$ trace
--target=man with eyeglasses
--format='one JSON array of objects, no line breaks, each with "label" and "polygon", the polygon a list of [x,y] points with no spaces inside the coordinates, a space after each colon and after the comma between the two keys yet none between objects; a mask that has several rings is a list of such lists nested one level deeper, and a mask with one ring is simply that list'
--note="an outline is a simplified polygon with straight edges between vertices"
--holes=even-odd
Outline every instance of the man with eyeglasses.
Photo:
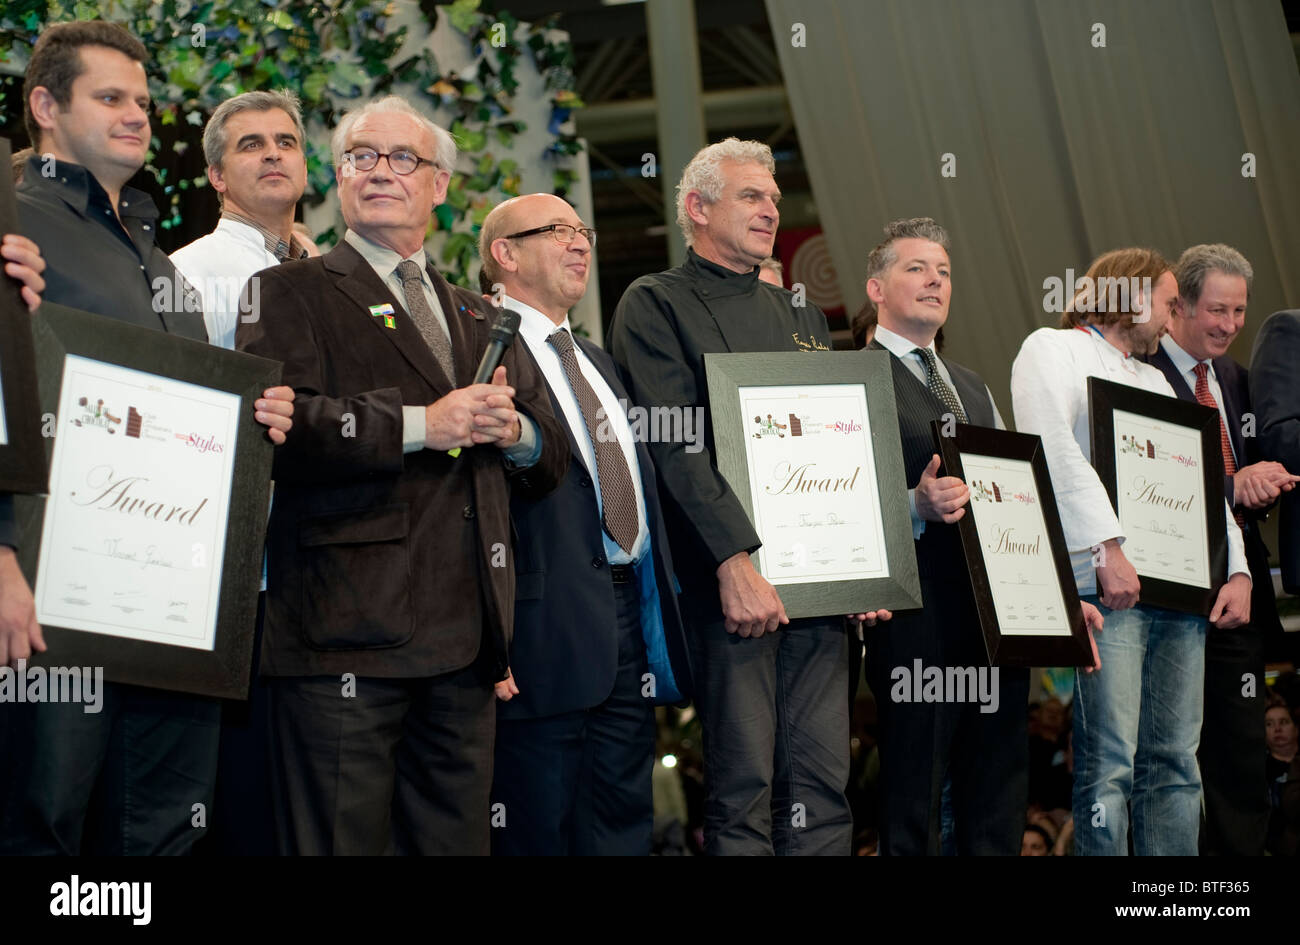
[{"label": "man with eyeglasses", "polygon": [[478,295],[449,285],[432,266],[422,243],[433,208],[444,200],[456,154],[452,138],[400,98],[391,95],[346,114],[331,139],[342,212],[348,228],[341,244],[324,256],[285,264],[260,272],[262,318],[237,325],[237,347],[284,362],[284,382],[297,391],[295,425],[273,468],[277,486],[269,533],[269,570],[262,674],[269,677],[277,842],[282,854],[486,854],[489,849],[489,797],[496,711],[493,684],[506,678],[515,589],[509,507],[511,492],[544,496],[566,471],[569,451],[531,359],[513,349],[487,384],[471,384],[497,312]]},{"label": "man with eyeglasses", "polygon": [[516,607],[510,678],[500,685],[493,804],[505,804],[506,821],[493,830],[493,853],[499,855],[649,855],[655,818],[651,784],[656,732],[653,705],[682,702],[689,691],[686,646],[672,582],[672,565],[658,501],[654,468],[646,446],[636,441],[626,413],[628,398],[609,354],[570,331],[568,312],[585,294],[595,234],[561,197],[535,193],[505,201],[485,218],[478,245],[488,283],[504,287],[503,306],[521,314],[520,336],[544,376],[555,415],[565,423],[571,457],[568,473],[557,490],[541,500],[514,496],[511,516],[518,533]]}]

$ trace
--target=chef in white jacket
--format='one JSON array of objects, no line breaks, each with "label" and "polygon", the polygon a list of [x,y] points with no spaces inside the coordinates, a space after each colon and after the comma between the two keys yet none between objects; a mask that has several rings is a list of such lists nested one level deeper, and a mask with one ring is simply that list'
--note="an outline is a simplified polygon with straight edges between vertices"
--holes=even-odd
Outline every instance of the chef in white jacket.
[{"label": "chef in white jacket", "polygon": [[[176,251],[170,257],[179,272],[198,290],[203,300],[205,322],[210,343],[233,350],[238,319],[261,318],[256,272],[319,253],[308,239],[294,232],[294,214],[307,184],[303,126],[298,97],[285,91],[254,91],[226,100],[215,110],[204,131],[203,144],[208,178],[221,203],[221,217],[214,231]],[[262,632],[263,601],[259,601],[252,681],[248,702],[224,705],[215,799],[207,840],[212,852],[224,855],[269,855],[275,852],[267,737],[267,694],[256,673]],[[248,302],[241,315],[240,299],[247,284]],[[262,590],[267,587],[264,564]]]},{"label": "chef in white jacket", "polygon": [[[297,96],[285,91],[259,91],[241,94],[220,104],[204,129],[203,142],[208,178],[221,203],[221,217],[214,231],[179,249],[169,257],[178,270],[201,294],[209,342],[232,350],[240,311],[240,294],[255,272],[314,253],[311,244],[293,231],[295,209],[306,187],[306,163],[303,149],[304,131]],[[249,286],[250,306],[243,317],[260,317],[256,281]]]}]

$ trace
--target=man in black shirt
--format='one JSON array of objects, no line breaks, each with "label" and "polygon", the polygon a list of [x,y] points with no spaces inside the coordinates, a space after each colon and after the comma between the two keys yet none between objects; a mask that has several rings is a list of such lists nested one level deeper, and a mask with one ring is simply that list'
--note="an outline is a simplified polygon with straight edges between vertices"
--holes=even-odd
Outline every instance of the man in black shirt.
[{"label": "man in black shirt", "polygon": [[[844,791],[849,778],[848,639],[843,618],[788,619],[776,589],[755,570],[749,555],[762,544],[742,505],[717,468],[710,436],[684,421],[681,433],[651,444],[691,647],[697,706],[703,724],[706,784],[705,847],[710,854],[849,854],[853,829]],[[701,150],[686,168],[678,190],[678,220],[689,248],[687,262],[673,270],[640,278],[628,288],[615,311],[610,351],[628,376],[628,387],[639,406],[702,417],[708,402],[703,354],[713,352],[830,351],[830,335],[825,316],[815,305],[796,305],[792,293],[760,281],[758,264],[771,253],[779,218],[773,157],[765,144],[731,138]],[[877,613],[858,615],[874,625]]]},{"label": "man in black shirt", "polygon": [[[25,122],[35,148],[17,192],[21,227],[48,254],[45,299],[130,323],[206,341],[200,302],[154,242],[158,213],[149,197],[124,185],[143,165],[150,141],[144,46],[118,25],[94,21],[59,24],[44,30],[33,51],[25,83]],[[11,756],[0,765],[12,778],[0,817],[0,853],[183,853],[204,832],[192,818],[195,803],[210,807],[220,708],[216,700],[107,682],[100,713],[85,713],[78,703],[0,705],[11,728]],[[9,638],[11,657],[22,652],[15,639],[31,640],[31,592],[20,574],[0,572],[0,636]],[[255,402],[255,417],[267,426],[272,442],[282,443],[291,423],[293,391],[274,387]],[[2,622],[7,613],[25,613],[26,625]]]}]

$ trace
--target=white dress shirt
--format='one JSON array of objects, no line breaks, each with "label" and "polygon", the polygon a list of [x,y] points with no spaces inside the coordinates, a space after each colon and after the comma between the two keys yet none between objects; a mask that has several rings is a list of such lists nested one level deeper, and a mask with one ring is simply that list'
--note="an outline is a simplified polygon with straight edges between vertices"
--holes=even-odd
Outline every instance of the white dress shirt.
[{"label": "white dress shirt", "polygon": [[257,272],[277,265],[279,261],[275,255],[266,249],[265,238],[255,227],[223,217],[213,231],[172,253],[170,259],[179,272],[199,293],[203,301],[204,319],[210,343],[230,350],[234,350],[236,329],[239,319],[239,301],[244,284]]},{"label": "white dress shirt", "polygon": [[[916,352],[918,345],[902,336],[878,324],[873,338],[899,359],[928,390],[928,370],[922,356]],[[918,540],[926,528],[926,521],[919,516],[915,501],[915,487],[908,490],[910,516],[913,528],[914,540]],[[965,411],[967,406],[962,402],[949,370],[935,350],[933,341],[926,347],[935,355],[937,371],[952,390],[958,402]],[[986,392],[993,408],[996,429],[1005,429],[1005,424],[986,384]]]},{"label": "white dress shirt", "polygon": [[[1188,385],[1194,395],[1197,383],[1196,366],[1200,363],[1177,344],[1170,335],[1165,335],[1160,342],[1163,349]],[[1208,366],[1207,383],[1209,391],[1218,407],[1225,429],[1230,429],[1230,420],[1227,414],[1221,388],[1212,360],[1208,359],[1204,363]],[[1240,465],[1240,460],[1229,436],[1229,443],[1235,461]]]},{"label": "white dress shirt", "polygon": [[[1012,366],[1011,387],[1014,414],[1018,431],[1041,436],[1078,590],[1082,595],[1098,592],[1092,556],[1095,547],[1113,538],[1123,542],[1125,538],[1105,487],[1090,463],[1091,431],[1086,379],[1092,376],[1173,397],[1174,392],[1161,370],[1122,353],[1094,330],[1040,328],[1026,338]],[[1241,533],[1224,501],[1229,553],[1228,574],[1248,574]]]},{"label": "white dress shirt", "polygon": [[[546,314],[518,300],[506,295],[502,305],[521,314],[520,335],[546,379],[561,407],[561,418],[567,423],[580,449],[584,464],[594,484],[599,512],[603,515],[603,505],[596,468],[595,450],[577,398],[570,385],[558,353],[547,341],[548,336],[558,330],[572,332],[568,318],[558,327]],[[597,435],[602,435],[602,426],[617,438],[630,472],[637,500],[638,532],[631,553],[626,552],[602,529],[606,557],[610,564],[629,564],[639,560],[648,546],[649,538],[644,492],[632,431],[626,415],[626,404],[619,401],[602,375],[576,342],[574,348],[579,369],[599,400],[604,417],[597,421]]]}]

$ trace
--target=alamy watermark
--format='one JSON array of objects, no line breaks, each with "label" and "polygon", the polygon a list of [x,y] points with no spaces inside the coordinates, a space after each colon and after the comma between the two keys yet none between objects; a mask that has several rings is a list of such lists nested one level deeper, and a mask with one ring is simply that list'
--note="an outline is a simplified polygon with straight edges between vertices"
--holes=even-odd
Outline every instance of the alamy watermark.
[{"label": "alamy watermark", "polygon": [[98,714],[103,708],[103,667],[59,667],[27,666],[27,659],[18,659],[17,669],[7,666],[0,666],[0,703],[82,703],[85,714]]},{"label": "alamy watermark", "polygon": [[[1074,269],[1067,268],[1064,280],[1054,275],[1047,277],[1041,286],[1044,290],[1043,307],[1045,312],[1060,314],[1068,309],[1078,312],[1132,312],[1136,323],[1146,322],[1150,316],[1148,307],[1152,296],[1152,281],[1150,277],[1104,277],[1095,279],[1085,274],[1076,278]],[[1140,311],[1136,310],[1139,298],[1144,303]]]},{"label": "alamy watermark", "polygon": [[894,667],[891,673],[890,700],[895,703],[978,703],[982,714],[991,714],[998,710],[1000,698],[998,667],[978,666],[924,666],[921,659],[916,658],[911,667],[904,665]]}]

